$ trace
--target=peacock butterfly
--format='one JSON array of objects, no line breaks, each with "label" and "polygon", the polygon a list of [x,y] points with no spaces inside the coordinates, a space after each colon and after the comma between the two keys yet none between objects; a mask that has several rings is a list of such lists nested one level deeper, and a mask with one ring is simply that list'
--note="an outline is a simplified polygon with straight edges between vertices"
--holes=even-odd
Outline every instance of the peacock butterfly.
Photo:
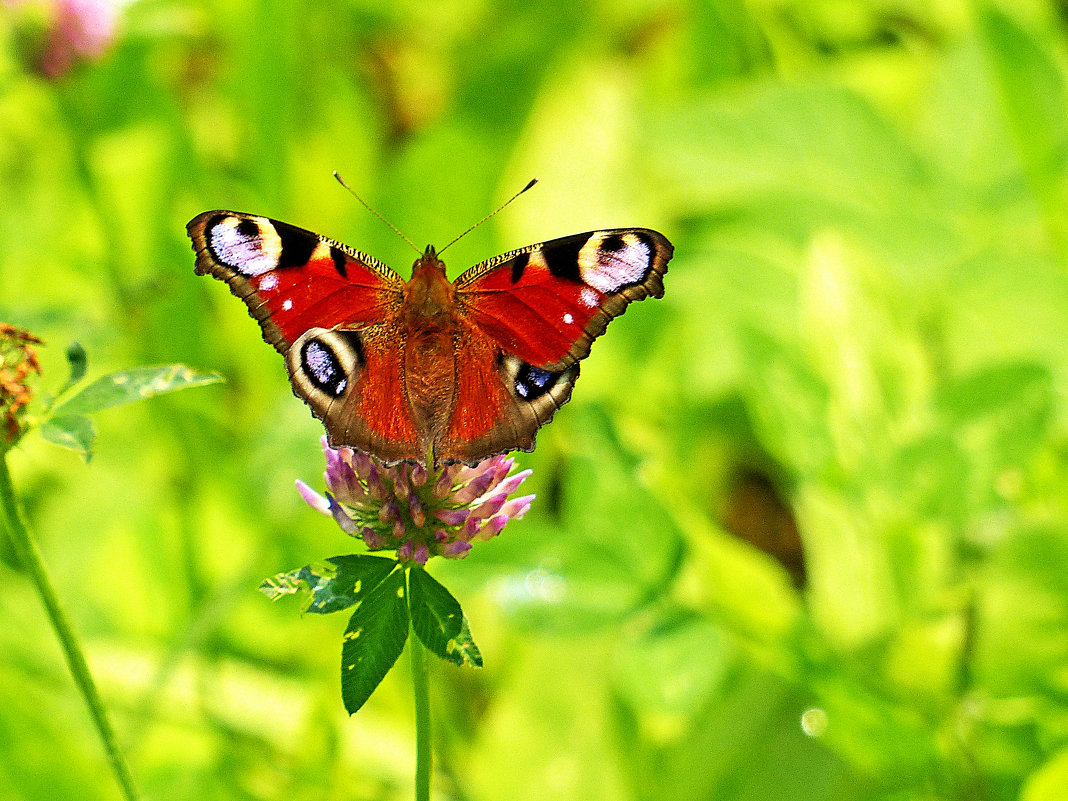
[{"label": "peacock butterfly", "polygon": [[659,232],[640,228],[611,229],[577,234],[521,248],[477,264],[451,283],[432,245],[415,262],[408,282],[376,259],[325,237],[270,218],[218,209],[200,214],[186,225],[196,253],[196,272],[224,280],[261,326],[264,338],[284,356],[294,392],[324,424],[333,447],[351,446],[391,463],[399,460],[476,463],[491,455],[516,449],[533,450],[536,432],[569,397],[591,343],[631,301],[663,296],[663,280],[674,246]]}]

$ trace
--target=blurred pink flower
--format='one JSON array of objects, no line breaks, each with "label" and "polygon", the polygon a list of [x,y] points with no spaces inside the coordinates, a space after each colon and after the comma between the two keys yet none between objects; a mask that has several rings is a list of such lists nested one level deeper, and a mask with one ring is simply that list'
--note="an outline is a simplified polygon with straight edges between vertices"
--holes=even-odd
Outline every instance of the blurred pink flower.
[{"label": "blurred pink flower", "polygon": [[396,550],[398,560],[424,564],[433,555],[462,559],[474,543],[497,536],[509,520],[523,518],[535,496],[509,497],[533,471],[527,470],[511,474],[515,461],[502,455],[488,458],[476,466],[449,465],[432,474],[421,465],[400,464],[390,468],[366,454],[349,448],[331,449],[324,436],[322,443],[327,463],[325,480],[328,491],[322,496],[298,479],[296,487],[309,506],[334,519],[344,532],[362,539],[370,550]]},{"label": "blurred pink flower", "polygon": [[130,0],[46,0],[42,3],[31,0],[2,0],[7,7],[14,8],[21,6],[43,8],[46,16],[45,40],[38,61],[39,68],[46,77],[57,78],[69,72],[76,62],[83,60],[93,60],[103,55],[114,40],[121,10]]},{"label": "blurred pink flower", "polygon": [[102,56],[113,40],[117,26],[120,4],[114,0],[56,0],[56,15],[42,59],[42,69],[47,76],[56,77],[69,71],[74,62],[79,59],[92,60]]}]

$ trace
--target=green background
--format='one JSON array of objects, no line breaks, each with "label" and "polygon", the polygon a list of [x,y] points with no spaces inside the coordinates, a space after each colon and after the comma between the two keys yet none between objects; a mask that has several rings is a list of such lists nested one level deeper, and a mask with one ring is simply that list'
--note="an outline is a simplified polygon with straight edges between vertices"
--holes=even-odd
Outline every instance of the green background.
[{"label": "green background", "polygon": [[[147,799],[398,799],[411,797],[414,725],[407,669],[395,670],[352,720],[339,703],[340,617],[299,617],[295,602],[272,604],[255,590],[262,577],[350,549],[354,543],[299,501],[294,478],[321,488],[320,427],[290,391],[282,363],[223,284],[194,276],[185,221],[212,207],[270,215],[342,240],[406,272],[413,252],[334,183],[333,169],[419,245],[444,243],[538,175],[539,187],[448,251],[450,275],[504,250],[592,228],[637,225],[661,229],[676,245],[663,300],[636,303],[593,348],[571,401],[521,460],[539,497],[529,515],[461,562],[430,566],[462,602],[487,665],[479,672],[436,661],[432,673],[437,799],[801,799],[1065,799],[1068,786],[1068,13],[1064,3],[879,0],[566,1],[541,3],[230,0],[211,3],[141,0],[124,8],[109,51],[49,80],[36,69],[49,13],[34,3],[0,9],[0,317],[45,337],[43,392],[64,382],[64,347],[75,338],[90,352],[90,376],[135,365],[179,362],[224,374],[226,383],[99,414],[97,453],[89,464],[32,436],[11,457],[25,506]],[[113,800],[119,795],[36,596],[4,545],[0,579],[0,798]]]}]

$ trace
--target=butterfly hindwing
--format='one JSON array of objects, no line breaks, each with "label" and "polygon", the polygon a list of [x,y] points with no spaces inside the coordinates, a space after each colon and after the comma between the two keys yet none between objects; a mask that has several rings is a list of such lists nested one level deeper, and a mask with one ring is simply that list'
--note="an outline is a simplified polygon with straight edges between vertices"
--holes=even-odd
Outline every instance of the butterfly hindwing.
[{"label": "butterfly hindwing", "polygon": [[498,346],[479,331],[471,331],[463,347],[464,361],[458,365],[455,402],[449,426],[436,451],[443,459],[472,463],[493,454],[513,450],[533,450],[536,430],[551,420],[555,411],[569,399],[579,368],[577,363],[554,373],[532,367],[514,356],[503,354]]},{"label": "butterfly hindwing", "polygon": [[401,349],[397,346],[403,339],[396,322],[392,320],[358,330],[314,328],[304,333],[288,351],[286,361],[294,391],[310,406],[314,415],[323,421],[334,447],[352,446],[390,462],[406,459],[419,460],[426,458],[426,446],[407,405],[401,401],[406,395],[402,377]]}]

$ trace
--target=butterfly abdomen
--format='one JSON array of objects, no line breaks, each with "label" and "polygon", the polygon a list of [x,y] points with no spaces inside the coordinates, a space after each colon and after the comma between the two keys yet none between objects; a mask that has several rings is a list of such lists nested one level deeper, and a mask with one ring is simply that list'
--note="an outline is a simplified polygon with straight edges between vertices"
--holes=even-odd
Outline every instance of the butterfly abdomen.
[{"label": "butterfly abdomen", "polygon": [[403,342],[403,363],[402,382],[406,399],[417,430],[426,445],[434,442],[446,428],[455,403],[456,391],[456,339],[454,326],[437,324],[432,318],[420,325],[407,327]]}]

